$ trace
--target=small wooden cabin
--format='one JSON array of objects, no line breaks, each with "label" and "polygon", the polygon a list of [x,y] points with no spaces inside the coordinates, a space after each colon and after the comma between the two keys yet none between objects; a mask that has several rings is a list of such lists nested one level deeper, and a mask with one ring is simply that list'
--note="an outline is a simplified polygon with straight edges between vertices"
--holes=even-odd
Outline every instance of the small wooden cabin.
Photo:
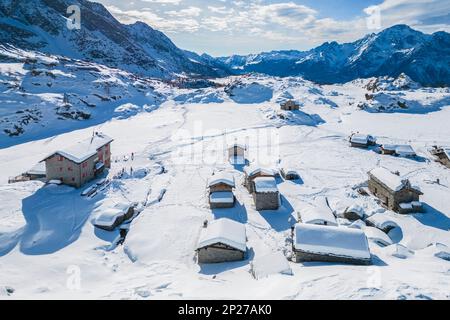
[{"label": "small wooden cabin", "polygon": [[271,177],[259,177],[254,179],[254,189],[252,193],[255,205],[257,211],[270,210],[277,210],[280,206],[280,194],[278,190],[275,178]]},{"label": "small wooden cabin", "polygon": [[435,158],[435,160],[448,168],[450,168],[450,148],[446,148],[442,147],[434,146],[432,150],[430,150],[430,152]]},{"label": "small wooden cabin", "polygon": [[379,167],[379,168],[374,169],[367,174],[369,175],[368,188],[372,194],[381,200],[382,205],[389,209],[399,213],[404,214],[415,212],[420,212],[422,206],[419,200],[420,196],[424,194],[417,187],[413,187],[408,179],[404,179],[384,168]]},{"label": "small wooden cabin", "polygon": [[302,262],[324,262],[345,263],[357,265],[371,265],[371,255],[367,238],[364,232],[359,229],[330,226],[323,226],[311,224],[298,223],[293,229],[293,250],[292,260],[297,263]]},{"label": "small wooden cabin", "polygon": [[292,111],[299,110],[299,104],[292,100],[288,100],[288,101],[281,103],[281,109],[287,111]]},{"label": "small wooden cabin", "polygon": [[245,175],[244,185],[250,193],[253,193],[254,189],[254,180],[259,177],[275,177],[275,173],[274,170],[257,166],[248,166],[244,168],[244,177]]},{"label": "small wooden cabin", "polygon": [[220,263],[244,260],[246,252],[246,233],[245,224],[240,223],[226,218],[222,218],[205,224],[201,232],[200,238],[196,250],[198,263]]},{"label": "small wooden cabin", "polygon": [[208,184],[209,204],[211,209],[218,208],[230,208],[234,206],[235,202],[235,198],[233,192],[233,188],[235,188],[235,181],[233,175],[231,174],[221,172],[212,176],[209,181]]},{"label": "small wooden cabin", "polygon": [[351,135],[349,141],[352,147],[359,148],[367,148],[370,146],[375,146],[376,144],[376,138],[370,135],[366,135],[357,133]]}]

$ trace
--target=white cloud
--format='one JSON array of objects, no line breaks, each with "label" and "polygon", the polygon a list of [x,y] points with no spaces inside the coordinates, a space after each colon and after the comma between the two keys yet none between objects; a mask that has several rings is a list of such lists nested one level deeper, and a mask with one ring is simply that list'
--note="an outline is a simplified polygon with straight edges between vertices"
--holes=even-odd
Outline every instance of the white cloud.
[{"label": "white cloud", "polygon": [[191,33],[199,30],[200,26],[199,22],[195,19],[191,18],[185,18],[167,19],[159,16],[152,11],[148,9],[134,10],[128,10],[124,11],[117,7],[113,6],[107,6],[107,8],[117,19],[123,23],[128,24],[135,23],[136,21],[140,21],[144,22],[153,27],[161,31],[170,33],[185,32]]},{"label": "white cloud", "polygon": [[143,2],[154,3],[165,4],[180,5],[180,3],[184,0],[139,0]]},{"label": "white cloud", "polygon": [[170,16],[175,17],[197,17],[201,14],[202,10],[201,8],[190,6],[192,7],[190,7],[176,11],[169,11],[166,13]]}]

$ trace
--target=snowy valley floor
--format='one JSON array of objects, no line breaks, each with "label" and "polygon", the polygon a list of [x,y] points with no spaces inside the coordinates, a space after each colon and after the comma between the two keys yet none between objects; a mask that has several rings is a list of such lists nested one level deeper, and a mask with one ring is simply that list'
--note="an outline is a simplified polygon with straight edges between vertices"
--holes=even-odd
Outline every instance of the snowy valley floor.
[{"label": "snowy valley floor", "polygon": [[[450,262],[435,256],[437,242],[450,247],[450,170],[433,161],[427,149],[435,144],[450,145],[450,105],[429,112],[375,113],[364,111],[349,103],[360,100],[366,91],[351,85],[321,87],[320,102],[310,86],[297,85],[290,89],[292,96],[304,99],[301,111],[292,113],[291,121],[271,117],[280,106],[270,97],[264,102],[252,103],[251,96],[267,94],[250,90],[239,100],[214,101],[212,92],[205,93],[205,101],[181,104],[170,98],[153,112],[142,112],[125,119],[113,119],[94,127],[115,139],[112,146],[114,162],[109,177],[122,170],[148,168],[148,174],[115,179],[105,192],[91,199],[81,198],[80,191],[67,187],[48,187],[39,182],[6,183],[8,178],[27,170],[50,153],[91,135],[93,127],[9,147],[0,151],[0,299],[72,299],[335,299],[450,299]],[[392,239],[414,252],[403,259],[393,256],[393,246],[382,247],[370,241],[374,266],[359,266],[325,263],[290,264],[294,275],[276,274],[257,280],[251,276],[251,261],[256,257],[278,251],[290,256],[290,228],[298,210],[307,205],[326,206],[327,202],[339,206],[359,204],[369,216],[383,211],[371,197],[363,197],[351,188],[367,180],[367,172],[379,165],[400,172],[423,189],[427,213],[403,216],[388,212],[384,213],[399,226]],[[283,200],[279,211],[256,212],[251,196],[242,185],[242,168],[230,165],[222,154],[228,142],[245,140],[247,136],[252,150],[249,160],[265,159],[274,167],[279,162],[299,171],[301,182],[277,181]],[[227,217],[247,224],[248,258],[241,262],[199,266],[195,260],[195,248],[204,219]],[[144,202],[147,198],[150,205],[133,221],[123,246],[110,246],[119,233],[95,229],[91,221],[102,209],[122,200]],[[210,210],[207,202],[206,181],[216,169],[232,172],[237,182],[235,208]],[[380,155],[372,151],[349,148],[348,135],[355,130],[377,136],[379,142],[411,144],[420,156],[414,160]],[[267,80],[275,95],[290,87],[289,82],[278,84]],[[132,152],[136,155],[134,161],[121,159]],[[276,149],[267,157],[262,156],[274,144]],[[165,195],[160,202],[154,201],[163,190]],[[268,147],[267,134],[275,140]],[[14,293],[8,294],[6,287],[14,288]],[[439,177],[440,184],[433,183]]]}]

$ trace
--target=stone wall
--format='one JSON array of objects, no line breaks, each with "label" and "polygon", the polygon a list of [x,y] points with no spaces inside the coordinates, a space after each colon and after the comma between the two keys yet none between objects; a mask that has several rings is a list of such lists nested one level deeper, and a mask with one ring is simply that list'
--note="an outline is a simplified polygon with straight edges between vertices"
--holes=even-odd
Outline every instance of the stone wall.
[{"label": "stone wall", "polygon": [[217,245],[210,246],[203,248],[197,250],[198,263],[220,263],[225,262],[240,261],[245,259],[245,253],[236,249],[231,248],[227,246],[219,244],[215,244]]},{"label": "stone wall", "polygon": [[257,211],[268,210],[276,210],[279,208],[280,204],[279,198],[279,194],[278,192],[268,193],[258,193],[254,192],[253,195],[254,200],[256,208]]},{"label": "stone wall", "polygon": [[306,252],[299,250],[294,249],[292,257],[293,262],[299,263],[302,262],[334,262],[351,264],[358,265],[372,265],[371,259],[362,259],[347,257],[342,257],[330,255],[313,253]]}]

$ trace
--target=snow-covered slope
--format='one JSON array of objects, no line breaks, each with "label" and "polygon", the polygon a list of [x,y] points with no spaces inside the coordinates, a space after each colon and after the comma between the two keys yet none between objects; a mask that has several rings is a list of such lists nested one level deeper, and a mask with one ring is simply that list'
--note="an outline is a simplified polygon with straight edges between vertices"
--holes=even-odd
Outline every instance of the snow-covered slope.
[{"label": "snow-covered slope", "polygon": [[61,133],[102,123],[112,118],[125,118],[144,110],[151,111],[165,101],[164,91],[170,87],[160,81],[143,78],[122,70],[110,68],[99,64],[31,51],[24,51],[10,46],[0,45],[0,57],[11,62],[0,63],[0,146],[4,147]]},{"label": "snow-covered slope", "polygon": [[[175,46],[167,36],[145,24],[139,22],[132,25],[123,25],[112,16],[103,5],[85,0],[70,1],[66,0],[35,0],[31,6],[28,0],[0,0],[0,43],[13,45],[19,48],[38,50],[42,52],[99,63],[114,68],[118,68],[143,75],[166,78],[183,73],[194,75],[209,76],[223,75],[224,71],[208,65],[203,60],[197,61],[191,60],[187,53]],[[82,13],[81,30],[70,30],[67,26],[67,8],[72,5],[78,5]]]},{"label": "snow-covered slope", "polygon": [[[421,108],[402,112],[369,112],[358,108],[357,102],[365,99],[367,79],[340,85],[319,86],[299,78],[252,77],[221,78],[215,87],[196,89],[178,89],[161,85],[157,92],[163,92],[166,100],[151,112],[145,112],[145,101],[134,100],[135,114],[124,118],[113,117],[98,125],[58,134],[0,149],[0,299],[38,298],[125,299],[195,299],[199,298],[266,299],[449,299],[450,206],[449,202],[450,170],[433,161],[427,149],[433,145],[450,145],[450,104],[441,102],[450,96],[448,89],[417,89],[385,91],[417,102]],[[380,228],[387,225],[391,227],[380,246],[381,234],[360,220],[360,228],[367,231],[374,266],[358,266],[322,263],[282,263],[291,256],[291,227],[301,209],[312,205],[337,214],[339,227],[346,228],[351,222],[341,217],[342,210],[354,206],[364,213],[361,218]],[[81,191],[63,186],[45,185],[38,181],[7,184],[7,177],[26,171],[49,153],[91,135],[93,130],[100,130],[114,139],[111,149],[113,161],[108,177],[112,182],[92,198],[80,197]],[[255,208],[252,197],[242,185],[243,177],[242,167],[231,165],[226,158],[226,145],[235,141],[243,141],[248,145],[247,158],[251,163],[263,163],[270,167],[285,166],[297,171],[302,179],[295,181],[277,180],[282,206],[278,211],[258,212]],[[383,209],[373,197],[362,196],[354,189],[367,181],[367,171],[380,166],[398,171],[423,191],[424,214],[400,215]],[[195,252],[204,220],[227,218],[246,224],[248,254],[244,261],[214,265],[198,265],[195,261]],[[107,232],[94,228],[92,222],[97,215],[120,202],[141,202],[142,213],[131,223],[123,245],[118,244],[119,231]],[[231,209],[209,210],[206,191],[208,179],[219,170],[233,175],[236,182],[236,206]],[[370,150],[351,148],[348,143],[349,133],[357,131],[375,135],[380,143],[411,144],[419,155],[416,159],[383,156]],[[301,103],[300,111],[281,112],[277,100],[288,96]],[[20,63],[15,69],[18,75],[28,72]],[[302,122],[308,116],[316,115],[321,121]],[[257,101],[262,90],[271,93],[262,101]],[[144,93],[154,94],[155,89],[143,87]],[[108,77],[120,75],[107,68]],[[129,89],[130,95],[143,94]],[[265,257],[277,256],[277,261]]]},{"label": "snow-covered slope", "polygon": [[246,56],[234,56],[217,59],[237,72],[243,73],[252,72],[258,72],[278,76],[300,76],[313,81],[326,84],[347,82],[359,78],[386,76],[396,77],[404,72],[415,81],[424,85],[439,86],[450,86],[450,35],[445,32],[439,32],[429,35],[416,31],[405,25],[398,25],[387,29],[377,34],[372,34],[352,43],[339,44],[335,42],[328,42],[318,47],[308,51],[276,51]]}]

